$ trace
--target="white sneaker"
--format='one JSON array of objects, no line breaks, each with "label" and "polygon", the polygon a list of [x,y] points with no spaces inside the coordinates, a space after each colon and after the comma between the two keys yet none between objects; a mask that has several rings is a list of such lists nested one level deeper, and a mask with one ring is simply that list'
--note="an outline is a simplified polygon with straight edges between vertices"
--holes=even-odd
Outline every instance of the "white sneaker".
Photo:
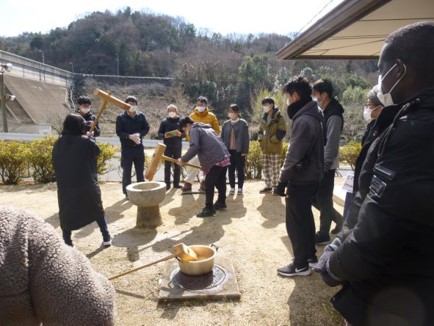
[{"label": "white sneaker", "polygon": [[230,188],[229,195],[234,195],[235,193],[235,189],[234,188]]},{"label": "white sneaker", "polygon": [[237,194],[238,196],[242,196],[243,194],[243,189],[241,188],[239,188]]},{"label": "white sneaker", "polygon": [[110,247],[112,244],[112,239],[110,238],[111,239],[107,241],[103,241],[103,243],[102,243],[104,247]]}]

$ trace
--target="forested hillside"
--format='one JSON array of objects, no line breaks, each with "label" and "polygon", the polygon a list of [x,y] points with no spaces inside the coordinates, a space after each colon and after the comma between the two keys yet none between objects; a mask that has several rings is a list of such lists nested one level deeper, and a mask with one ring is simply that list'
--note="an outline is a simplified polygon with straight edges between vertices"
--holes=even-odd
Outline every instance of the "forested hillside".
[{"label": "forested hillside", "polygon": [[[257,118],[259,106],[257,103],[264,94],[271,94],[277,98],[279,104],[284,105],[278,91],[289,78],[302,72],[313,80],[326,77],[332,80],[336,89],[336,96],[349,106],[360,105],[364,100],[365,91],[376,82],[376,62],[370,61],[284,61],[275,59],[275,52],[292,39],[287,36],[271,34],[253,35],[242,35],[234,34],[227,36],[196,29],[195,26],[182,19],[140,11],[133,12],[128,8],[117,12],[95,12],[73,22],[66,28],[56,28],[45,34],[25,33],[15,37],[0,38],[0,49],[20,55],[77,73],[121,75],[128,76],[153,76],[174,78],[172,93],[182,94],[187,102],[194,103],[194,99],[200,95],[207,96],[213,109],[221,119],[230,103],[238,103],[247,113],[246,118],[253,121]],[[285,34],[291,31],[281,31]]]}]

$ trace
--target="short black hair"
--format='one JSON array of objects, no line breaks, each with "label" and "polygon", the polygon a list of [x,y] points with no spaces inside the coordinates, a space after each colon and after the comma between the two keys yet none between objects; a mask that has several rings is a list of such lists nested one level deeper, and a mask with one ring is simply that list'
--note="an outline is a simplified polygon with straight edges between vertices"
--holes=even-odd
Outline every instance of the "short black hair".
[{"label": "short black hair", "polygon": [[238,113],[240,110],[239,106],[236,104],[231,104],[230,107],[230,109],[234,110],[233,111]]},{"label": "short black hair", "polygon": [[273,98],[269,97],[267,97],[263,99],[261,103],[262,105],[267,104],[272,104],[274,108],[275,103]]},{"label": "short black hair", "polygon": [[186,126],[188,124],[194,124],[194,121],[188,116],[184,117],[179,120],[179,130],[182,131],[182,128]]},{"label": "short black hair", "polygon": [[283,92],[291,95],[295,92],[300,96],[302,100],[311,100],[312,87],[311,87],[309,82],[307,78],[300,76],[296,76],[286,84],[283,88]]},{"label": "short black hair", "polygon": [[63,126],[62,135],[71,135],[76,136],[85,134],[85,126],[86,126],[84,118],[81,115],[72,113],[72,114],[67,115],[63,123]]},{"label": "short black hair", "polygon": [[137,105],[138,102],[136,97],[135,96],[131,96],[131,95],[126,98],[125,103],[133,102],[134,103]]},{"label": "short black hair", "polygon": [[77,100],[77,104],[80,105],[87,104],[91,105],[91,101],[89,97],[87,96],[80,96]]},{"label": "short black hair", "polygon": [[433,39],[434,31],[434,21],[422,21],[402,27],[393,32],[386,38],[385,42],[387,45],[382,54],[382,60],[392,65],[397,59],[401,59],[404,64],[409,68],[414,69],[417,73],[418,77],[424,81],[432,84],[434,80],[434,43]]},{"label": "short black hair", "polygon": [[318,92],[321,94],[325,92],[329,97],[330,98],[332,98],[334,90],[331,81],[328,79],[319,79],[312,85],[313,90]]},{"label": "short black hair", "polygon": [[197,102],[201,102],[207,104],[208,104],[208,100],[207,98],[203,96],[199,96],[196,101]]}]

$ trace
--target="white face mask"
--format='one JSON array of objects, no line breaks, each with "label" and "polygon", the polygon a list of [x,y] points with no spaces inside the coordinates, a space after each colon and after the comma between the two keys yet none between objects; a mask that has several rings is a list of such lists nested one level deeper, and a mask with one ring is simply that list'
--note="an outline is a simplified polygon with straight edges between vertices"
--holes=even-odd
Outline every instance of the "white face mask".
[{"label": "white face mask", "polygon": [[81,109],[80,107],[80,112],[84,114],[86,114],[90,112],[90,108],[88,107],[86,108],[82,107]]},{"label": "white face mask", "polygon": [[406,73],[406,67],[404,63],[403,67],[404,65],[404,73],[396,82],[391,88],[388,93],[383,94],[382,87],[382,82],[386,76],[390,73],[397,64],[395,64],[386,72],[385,76],[379,75],[378,82],[378,86],[379,90],[377,94],[377,97],[384,106],[388,106],[396,104],[395,103],[391,95],[392,90],[396,87],[401,80],[402,80]]},{"label": "white face mask", "polygon": [[171,118],[175,118],[177,114],[175,114],[177,113],[172,111],[168,113],[168,116]]},{"label": "white face mask", "polygon": [[199,106],[195,108],[200,112],[204,112],[206,108],[207,107],[202,106]]},{"label": "white face mask", "polygon": [[271,107],[267,106],[263,106],[263,109],[264,113],[268,113],[271,109]]},{"label": "white face mask", "polygon": [[363,117],[366,122],[369,123],[373,120],[371,116],[372,112],[372,109],[368,108],[370,107],[365,106],[364,108]]},{"label": "white face mask", "polygon": [[130,110],[129,108],[129,112],[133,113],[137,112],[137,106],[135,105],[131,105]]},{"label": "white face mask", "polygon": [[233,112],[229,112],[228,115],[228,116],[231,120],[235,120],[239,117],[238,116],[237,114]]}]

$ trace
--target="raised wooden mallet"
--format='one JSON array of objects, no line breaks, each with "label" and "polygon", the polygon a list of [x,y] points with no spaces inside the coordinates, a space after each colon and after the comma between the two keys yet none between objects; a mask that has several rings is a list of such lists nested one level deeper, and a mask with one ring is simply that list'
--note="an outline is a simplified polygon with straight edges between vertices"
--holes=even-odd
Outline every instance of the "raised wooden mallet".
[{"label": "raised wooden mallet", "polygon": [[172,254],[156,261],[140,266],[113,276],[108,279],[112,280],[139,270],[170,259],[177,257],[179,260],[187,262],[190,261],[197,261],[198,259],[196,252],[186,245],[182,243],[172,246]]},{"label": "raised wooden mallet", "polygon": [[89,132],[92,132],[95,128],[98,122],[108,103],[114,104],[116,106],[124,110],[128,110],[131,107],[130,104],[126,103],[119,99],[111,95],[111,92],[105,92],[97,88],[94,92],[94,95],[102,99],[102,101],[100,107],[98,111],[95,119],[92,123]]},{"label": "raised wooden mallet", "polygon": [[[164,155],[165,149],[166,149],[166,145],[161,143],[158,143],[156,147],[155,151],[148,168],[145,175],[145,178],[150,181],[154,179],[153,178],[158,168],[159,162],[160,164],[161,159],[172,162],[176,163],[177,161],[178,160]],[[201,166],[194,164],[188,163],[188,162],[184,164],[201,170]]]}]

